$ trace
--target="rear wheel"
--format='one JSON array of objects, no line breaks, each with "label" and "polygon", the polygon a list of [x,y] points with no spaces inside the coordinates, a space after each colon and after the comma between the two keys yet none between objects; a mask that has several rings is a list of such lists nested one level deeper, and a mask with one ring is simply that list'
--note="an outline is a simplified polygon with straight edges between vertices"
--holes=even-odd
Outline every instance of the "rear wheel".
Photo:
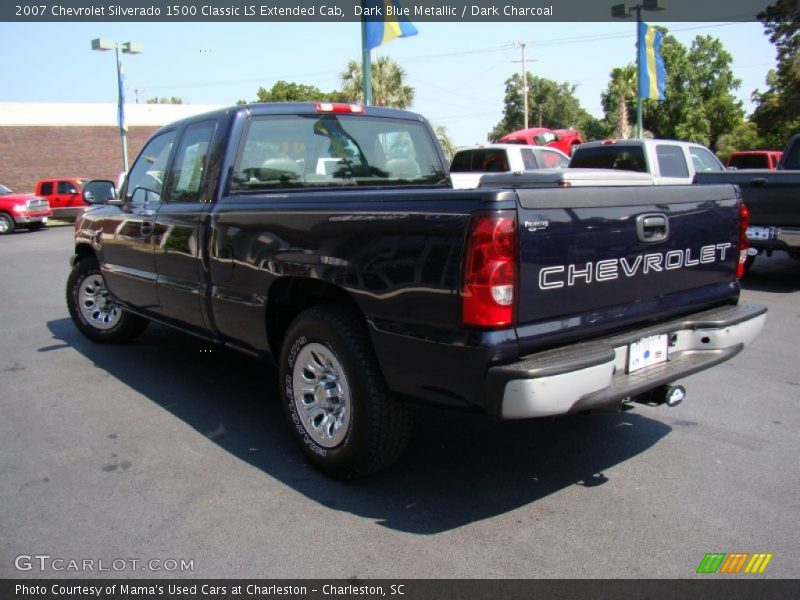
[{"label": "rear wheel", "polygon": [[97,260],[93,257],[85,258],[76,264],[69,276],[67,283],[66,298],[70,315],[77,328],[88,338],[99,343],[119,343],[127,341],[139,335],[149,325],[147,320],[131,313],[122,308],[107,288]]},{"label": "rear wheel", "polygon": [[13,232],[15,228],[15,223],[12,217],[6,213],[0,212],[0,235],[9,234]]},{"label": "rear wheel", "polygon": [[283,408],[293,434],[309,461],[323,472],[341,479],[352,479],[386,469],[399,459],[406,447],[411,432],[411,415],[407,406],[389,392],[374,355],[363,320],[349,311],[338,307],[310,308],[297,316],[290,326],[284,339],[280,360],[280,377]]}]

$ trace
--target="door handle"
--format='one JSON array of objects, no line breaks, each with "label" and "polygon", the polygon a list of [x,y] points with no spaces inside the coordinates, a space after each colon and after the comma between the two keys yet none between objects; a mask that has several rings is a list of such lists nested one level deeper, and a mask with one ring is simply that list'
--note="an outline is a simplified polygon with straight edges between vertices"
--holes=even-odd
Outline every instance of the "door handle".
[{"label": "door handle", "polygon": [[649,214],[639,215],[636,219],[636,230],[639,241],[647,243],[657,242],[666,240],[669,234],[669,222],[666,214]]}]

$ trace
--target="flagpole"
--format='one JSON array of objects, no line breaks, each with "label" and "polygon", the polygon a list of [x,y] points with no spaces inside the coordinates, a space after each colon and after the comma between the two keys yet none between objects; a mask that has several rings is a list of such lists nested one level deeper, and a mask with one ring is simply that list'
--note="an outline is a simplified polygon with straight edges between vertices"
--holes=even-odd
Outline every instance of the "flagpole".
[{"label": "flagpole", "polygon": [[[365,16],[362,16],[361,21],[362,49],[362,74],[364,105],[372,105],[372,100],[371,65],[371,54],[370,50],[367,46],[367,21]],[[364,4],[362,0],[362,6]]]},{"label": "flagpole", "polygon": [[642,6],[638,4],[634,7],[636,11],[636,28],[637,32],[636,53],[637,88],[637,114],[636,139],[642,139],[643,135],[642,97],[641,90],[641,58],[642,50],[641,27],[641,14]]}]

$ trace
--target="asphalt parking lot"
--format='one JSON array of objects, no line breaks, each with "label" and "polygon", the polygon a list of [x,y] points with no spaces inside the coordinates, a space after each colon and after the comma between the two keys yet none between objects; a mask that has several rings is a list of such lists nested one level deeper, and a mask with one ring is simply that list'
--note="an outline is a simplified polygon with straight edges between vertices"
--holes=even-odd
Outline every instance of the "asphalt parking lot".
[{"label": "asphalt parking lot", "polygon": [[98,346],[84,339],[70,323],[64,300],[72,227],[0,236],[0,577],[76,577],[94,574],[44,569],[17,570],[19,555],[46,555],[67,560],[192,560],[193,571],[126,569],[101,576],[147,577],[368,578],[691,577],[706,552],[763,552],[775,555],[762,577],[796,577],[800,563],[800,264],[783,257],[759,258],[745,282],[743,297],[769,305],[766,331],[750,348],[724,365],[686,379],[687,400],[676,409],[638,407],[632,412],[528,422],[497,423],[476,415],[418,408],[410,449],[395,469],[349,485],[327,479],[305,464],[282,421],[273,368],[257,360],[154,325],[132,345]]}]

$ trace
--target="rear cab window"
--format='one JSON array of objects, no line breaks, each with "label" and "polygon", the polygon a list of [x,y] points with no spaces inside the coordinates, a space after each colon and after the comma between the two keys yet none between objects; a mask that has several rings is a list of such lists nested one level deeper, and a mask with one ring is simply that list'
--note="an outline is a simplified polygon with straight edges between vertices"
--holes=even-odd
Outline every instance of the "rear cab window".
[{"label": "rear cab window", "polygon": [[417,121],[343,114],[275,115],[251,117],[246,125],[234,169],[231,191],[240,192],[270,189],[323,188],[350,186],[413,185],[439,185],[445,181],[444,169],[427,128]]},{"label": "rear cab window", "polygon": [[623,170],[639,172],[647,172],[647,166],[643,146],[639,145],[610,144],[591,147],[582,147],[577,150],[569,164],[569,168],[590,168]]}]

